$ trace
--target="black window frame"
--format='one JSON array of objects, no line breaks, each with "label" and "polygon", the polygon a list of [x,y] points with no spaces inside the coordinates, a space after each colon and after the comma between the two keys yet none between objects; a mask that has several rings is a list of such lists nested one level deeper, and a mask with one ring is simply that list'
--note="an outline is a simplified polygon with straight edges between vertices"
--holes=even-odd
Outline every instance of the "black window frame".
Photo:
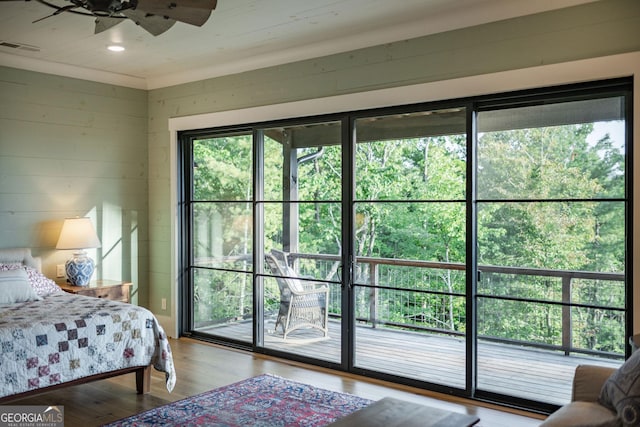
[{"label": "black window frame", "polygon": [[[286,126],[304,123],[341,120],[343,124],[343,159],[353,159],[354,123],[357,118],[463,106],[467,110],[467,186],[466,190],[467,222],[467,271],[477,271],[477,232],[476,215],[478,203],[486,201],[476,198],[477,114],[483,111],[619,96],[625,98],[625,194],[622,200],[625,204],[625,330],[628,337],[633,336],[633,256],[634,252],[633,237],[634,228],[633,219],[634,170],[633,159],[633,98],[634,90],[632,77],[618,78],[468,97],[359,110],[262,122],[255,122],[217,128],[178,131],[178,228],[179,246],[177,250],[179,261],[179,334],[238,348],[270,354],[271,352],[255,345],[258,335],[254,333],[254,343],[249,346],[242,342],[213,338],[190,330],[193,321],[191,300],[193,296],[190,283],[192,279],[190,242],[191,230],[190,224],[191,168],[193,161],[190,155],[192,141],[203,136],[221,135],[239,131],[253,132],[254,140],[253,177],[261,176],[257,169],[255,138],[257,130],[275,126]],[[468,336],[466,349],[467,363],[467,384],[464,390],[436,387],[432,390],[458,395],[462,397],[487,401],[543,412],[552,412],[557,406],[484,391],[477,389],[476,347],[477,337],[477,278],[475,274],[467,274]],[[353,191],[353,172],[350,165],[344,165],[343,202],[345,209],[352,209]],[[320,363],[316,364],[353,373],[353,344],[344,337],[342,343],[347,353],[341,366]],[[348,277],[349,263],[344,253],[343,277]],[[415,386],[419,383],[396,378],[397,383]],[[369,372],[362,372],[388,381],[394,378]],[[254,303],[254,323],[259,323],[259,312]],[[350,214],[343,221],[343,227],[349,227],[351,219]],[[625,358],[631,354],[632,348],[627,342]],[[345,238],[345,245],[353,245],[351,236]],[[353,301],[343,301],[344,307],[353,306]],[[353,328],[348,320],[343,330]],[[257,197],[254,183],[253,206]],[[301,358],[305,362],[314,362]]]}]

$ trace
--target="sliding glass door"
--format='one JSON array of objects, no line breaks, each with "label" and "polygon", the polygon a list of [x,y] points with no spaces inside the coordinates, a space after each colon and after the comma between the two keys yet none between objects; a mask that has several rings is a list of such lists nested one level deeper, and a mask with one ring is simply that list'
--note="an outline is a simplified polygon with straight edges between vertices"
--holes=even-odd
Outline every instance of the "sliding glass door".
[{"label": "sliding glass door", "polygon": [[[478,389],[509,395],[528,400],[564,404],[576,363],[620,364],[614,357],[624,354],[626,347],[625,313],[626,189],[625,170],[626,146],[625,99],[619,95],[594,99],[493,109],[489,106],[478,114],[478,239]],[[498,373],[507,371],[518,381],[502,382]]]},{"label": "sliding glass door", "polygon": [[260,290],[262,315],[258,345],[267,349],[337,363],[341,363],[342,288],[341,273],[343,248],[342,211],[342,125],[340,121],[310,122],[257,129],[256,142],[259,149],[259,167],[264,177],[258,184],[256,214],[261,268],[257,283]]},{"label": "sliding glass door", "polygon": [[464,389],[466,384],[466,272],[466,179],[467,157],[466,109],[462,107],[449,108],[359,118],[355,120],[355,192],[354,209],[355,259],[352,290],[355,303],[355,329],[354,364],[356,368],[404,377],[409,379]]},{"label": "sliding glass door", "polygon": [[253,339],[253,232],[253,215],[252,211],[253,191],[252,155],[253,149],[252,133],[234,133],[196,136],[190,140],[190,152],[186,163],[191,178],[186,189],[190,202],[185,205],[191,244],[186,249],[191,260],[190,277],[190,296],[192,303],[191,317],[194,331],[250,344]]},{"label": "sliding glass door", "polygon": [[627,344],[631,329],[631,213],[630,128],[631,92],[628,80],[623,80],[465,99],[243,125],[238,128],[196,130],[180,134],[182,170],[182,266],[185,334],[259,352],[456,395],[545,410],[570,401],[574,367],[584,363],[618,367],[631,350]]}]

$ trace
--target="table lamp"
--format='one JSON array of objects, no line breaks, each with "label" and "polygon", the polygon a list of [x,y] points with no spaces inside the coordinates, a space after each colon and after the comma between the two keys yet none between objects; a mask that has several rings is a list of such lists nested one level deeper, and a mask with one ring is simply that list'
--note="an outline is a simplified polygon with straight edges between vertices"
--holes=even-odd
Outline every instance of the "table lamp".
[{"label": "table lamp", "polygon": [[66,218],[65,220],[55,249],[74,249],[73,257],[65,262],[65,270],[68,280],[72,285],[79,286],[87,286],[89,283],[95,268],[94,261],[87,254],[85,249],[92,248],[101,248],[101,243],[92,224],[91,219],[87,217]]}]

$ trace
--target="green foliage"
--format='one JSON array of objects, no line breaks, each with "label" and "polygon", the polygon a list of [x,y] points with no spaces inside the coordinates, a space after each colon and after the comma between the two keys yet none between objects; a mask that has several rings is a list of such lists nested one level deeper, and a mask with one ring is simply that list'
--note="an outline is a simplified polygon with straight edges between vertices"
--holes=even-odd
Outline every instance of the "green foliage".
[{"label": "green foliage", "polygon": [[358,144],[356,151],[356,198],[362,201],[356,205],[356,237],[358,242],[357,255],[390,258],[427,260],[451,262],[465,262],[465,220],[464,209],[466,162],[458,153],[464,152],[465,139],[460,136],[443,137],[379,141]]},{"label": "green foliage", "polygon": [[[572,201],[564,202],[560,200],[593,199],[608,194],[624,195],[624,185],[617,172],[623,164],[621,155],[606,138],[591,148],[586,141],[593,128],[592,124],[493,132],[485,134],[479,139],[479,154],[478,191],[480,199],[492,199],[491,203],[481,204],[478,229],[479,263],[486,264],[557,269],[608,271],[623,271],[622,256],[624,231],[620,224],[624,224],[624,210],[612,203]],[[593,265],[592,260],[602,258],[599,248],[603,239],[610,244],[610,249],[616,248],[610,261],[605,264]],[[538,200],[535,202],[509,203],[509,200]]]},{"label": "green foliage", "polygon": [[250,319],[252,315],[252,302],[253,294],[251,276],[245,273],[239,273],[196,269],[194,273],[194,310],[195,324],[197,328],[245,319]]}]

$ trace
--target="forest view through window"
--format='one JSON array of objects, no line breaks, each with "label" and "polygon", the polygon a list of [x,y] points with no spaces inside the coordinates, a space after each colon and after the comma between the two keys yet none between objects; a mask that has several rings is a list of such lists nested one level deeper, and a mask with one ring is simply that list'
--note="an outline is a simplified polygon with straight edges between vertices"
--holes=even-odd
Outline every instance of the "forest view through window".
[{"label": "forest view through window", "polygon": [[182,132],[179,136],[184,180],[183,227],[184,333],[261,352],[438,391],[546,410],[570,401],[574,366],[585,363],[617,367],[629,353],[631,279],[627,267],[631,251],[630,230],[630,86],[626,79],[513,94],[373,110],[236,127]]}]

